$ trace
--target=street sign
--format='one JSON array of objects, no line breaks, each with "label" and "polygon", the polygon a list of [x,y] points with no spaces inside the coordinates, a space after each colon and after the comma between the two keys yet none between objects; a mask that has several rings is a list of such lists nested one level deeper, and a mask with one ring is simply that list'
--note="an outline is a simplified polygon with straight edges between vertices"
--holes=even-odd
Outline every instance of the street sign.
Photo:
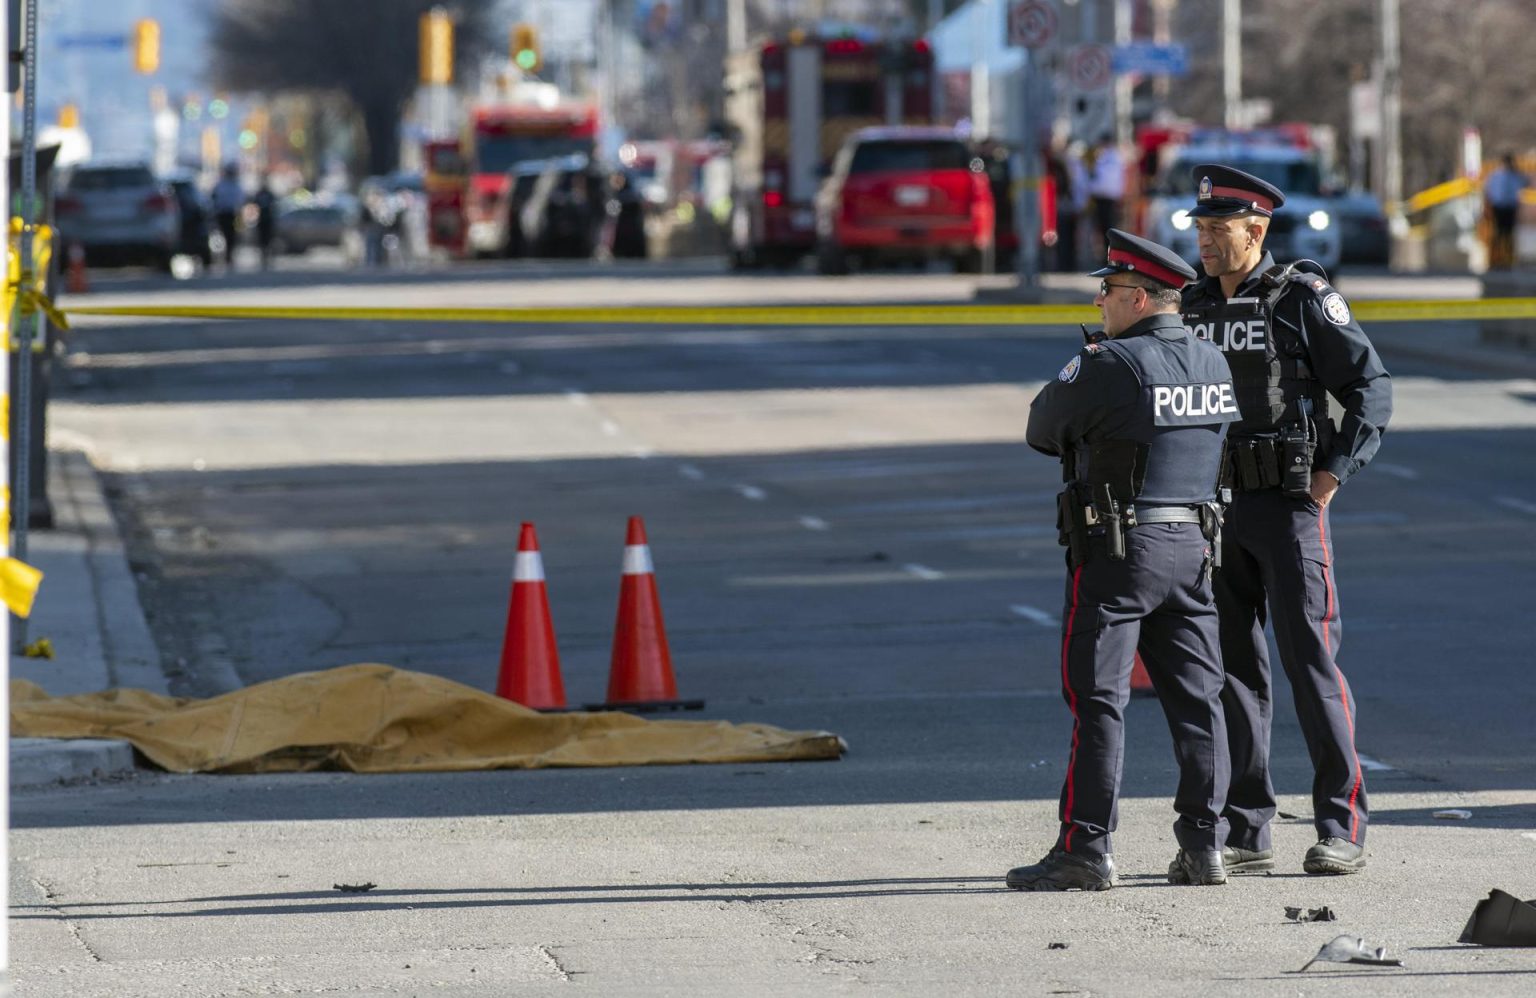
[{"label": "street sign", "polygon": [[116,33],[71,33],[58,36],[55,42],[60,48],[77,48],[111,50],[120,50],[127,46],[129,39],[128,34]]},{"label": "street sign", "polygon": [[1112,77],[1113,61],[1110,49],[1102,45],[1081,45],[1074,49],[1068,61],[1068,77],[1074,87],[1080,91],[1091,92],[1103,89],[1108,85]]},{"label": "street sign", "polygon": [[1030,49],[1040,48],[1050,43],[1055,37],[1057,29],[1057,14],[1054,3],[1049,0],[1014,0],[1008,7],[1008,46]]},{"label": "street sign", "polygon": [[1185,76],[1188,72],[1188,52],[1186,46],[1179,44],[1160,44],[1144,42],[1134,42],[1115,47],[1113,54],[1113,71],[1117,74],[1138,74],[1148,76]]}]

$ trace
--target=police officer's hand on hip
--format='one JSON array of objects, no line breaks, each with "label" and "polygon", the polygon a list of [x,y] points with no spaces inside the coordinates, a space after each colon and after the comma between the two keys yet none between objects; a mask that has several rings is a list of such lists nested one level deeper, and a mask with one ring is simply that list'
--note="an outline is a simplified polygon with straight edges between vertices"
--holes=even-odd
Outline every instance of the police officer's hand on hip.
[{"label": "police officer's hand on hip", "polygon": [[[1277,265],[1264,243],[1285,195],[1271,184],[1241,171],[1211,163],[1193,168],[1197,203],[1191,208],[1204,278],[1183,289],[1183,319],[1194,334],[1215,344],[1230,363],[1241,419],[1230,429],[1221,480],[1232,489],[1215,588],[1227,681],[1222,696],[1231,744],[1232,781],[1223,814],[1230,823],[1226,868],[1238,874],[1274,868],[1271,821],[1277,806],[1268,766],[1273,697],[1263,621],[1271,620],[1315,772],[1312,789],[1317,842],[1304,854],[1303,869],[1312,874],[1354,873],[1364,868],[1367,800],[1356,744],[1356,702],[1336,659],[1341,633],[1328,509],[1337,492],[1375,454],[1391,414],[1391,379],[1342,295],[1330,285],[1322,268],[1309,260]],[[1329,417],[1330,396],[1343,413],[1337,424]]]},{"label": "police officer's hand on hip", "polygon": [[1219,695],[1222,683],[1211,575],[1220,518],[1215,502],[1224,430],[1239,415],[1230,373],[1219,351],[1190,334],[1179,317],[1179,289],[1196,273],[1172,251],[1119,230],[1109,230],[1108,259],[1095,302],[1103,316],[1105,337],[1083,347],[1032,402],[1026,437],[1032,448],[1061,459],[1066,485],[1058,500],[1058,525],[1069,565],[1058,667],[1064,696],[1074,720],[1072,746],[1062,791],[1057,842],[1040,862],[1010,870],[1006,883],[1017,890],[1103,890],[1115,884],[1111,839],[1116,823],[1123,744],[1123,717],[1135,655],[1140,652],[1174,733],[1180,774],[1175,800],[1177,853],[1167,875],[1176,884],[1224,884],[1222,803],[1228,780],[1227,741]]}]

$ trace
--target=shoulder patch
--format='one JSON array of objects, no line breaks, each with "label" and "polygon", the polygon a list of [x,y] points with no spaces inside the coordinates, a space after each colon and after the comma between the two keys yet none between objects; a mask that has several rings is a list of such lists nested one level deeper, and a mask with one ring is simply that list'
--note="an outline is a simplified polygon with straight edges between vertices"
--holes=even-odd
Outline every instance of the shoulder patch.
[{"label": "shoulder patch", "polygon": [[1347,325],[1351,320],[1350,310],[1342,295],[1336,292],[1332,292],[1325,297],[1322,302],[1322,307],[1325,315],[1330,322],[1340,326]]},{"label": "shoulder patch", "polygon": [[1084,350],[1090,354],[1096,354],[1105,349],[1101,342],[1094,342],[1085,345]]},{"label": "shoulder patch", "polygon": [[1074,381],[1078,375],[1081,369],[1081,355],[1074,355],[1058,374],[1058,379],[1064,383],[1070,383]]},{"label": "shoulder patch", "polygon": [[1313,290],[1317,292],[1322,292],[1327,286],[1327,282],[1321,279],[1314,279],[1310,281],[1310,285]]}]

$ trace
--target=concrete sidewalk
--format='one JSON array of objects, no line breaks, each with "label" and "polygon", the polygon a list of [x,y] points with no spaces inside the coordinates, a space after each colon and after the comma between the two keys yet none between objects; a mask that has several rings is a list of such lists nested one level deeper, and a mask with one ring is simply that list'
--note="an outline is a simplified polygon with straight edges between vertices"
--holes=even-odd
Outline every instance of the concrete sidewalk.
[{"label": "concrete sidewalk", "polygon": [[[167,693],[158,652],[144,617],[116,522],[106,501],[100,478],[84,451],[62,448],[49,453],[49,494],[55,506],[56,528],[28,533],[28,561],[45,573],[27,629],[28,641],[48,637],[56,656],[53,660],[12,657],[11,677],[34,681],[52,695],[69,695],[122,686]],[[32,786],[63,780],[118,774],[134,769],[133,751],[125,741],[12,738],[9,776],[13,787]]]}]

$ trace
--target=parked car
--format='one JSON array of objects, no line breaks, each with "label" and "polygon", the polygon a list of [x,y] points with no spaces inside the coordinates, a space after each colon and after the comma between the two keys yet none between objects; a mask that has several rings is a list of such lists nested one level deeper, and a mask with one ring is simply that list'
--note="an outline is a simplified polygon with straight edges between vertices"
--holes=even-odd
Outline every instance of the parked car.
[{"label": "parked car", "polygon": [[181,209],[170,186],[156,178],[146,162],[92,163],[70,167],[61,178],[55,202],[55,214],[62,247],[77,243],[84,249],[87,262],[92,266],[145,264],[167,270],[182,241]]},{"label": "parked car", "polygon": [[994,234],[994,203],[985,164],[971,153],[966,142],[951,129],[909,126],[864,128],[850,136],[838,153],[816,201],[816,246],[818,271],[830,274],[845,273],[851,258],[866,266],[880,260],[947,258],[962,272],[978,272]]},{"label": "parked car", "polygon": [[342,250],[350,262],[360,258],[362,240],[359,231],[359,206],[354,198],[335,196],[323,198],[311,196],[291,196],[278,203],[273,248],[276,253],[301,254],[318,247],[329,247]]},{"label": "parked car", "polygon": [[1384,266],[1389,263],[1390,249],[1390,235],[1388,219],[1378,198],[1369,192],[1357,191],[1341,195],[1334,199],[1334,211],[1337,216],[1341,230],[1342,248],[1342,262]]}]

